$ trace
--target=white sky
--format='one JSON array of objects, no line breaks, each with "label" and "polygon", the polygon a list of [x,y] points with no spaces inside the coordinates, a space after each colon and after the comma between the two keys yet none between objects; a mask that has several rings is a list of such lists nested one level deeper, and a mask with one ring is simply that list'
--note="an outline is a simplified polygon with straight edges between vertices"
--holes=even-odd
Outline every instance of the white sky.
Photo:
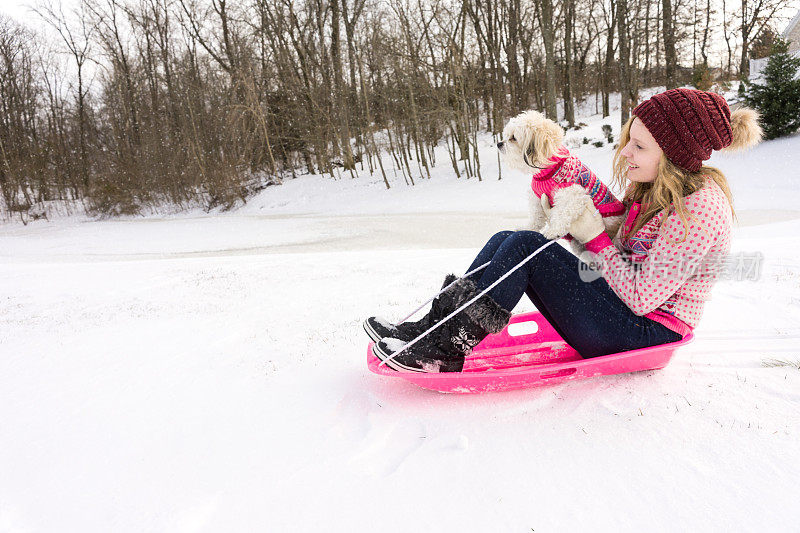
[{"label": "white sky", "polygon": [[[35,14],[30,12],[28,6],[33,4],[30,2],[19,0],[3,0],[0,4],[0,12],[13,18],[19,22],[38,26],[40,23],[36,20],[37,18]],[[78,1],[76,0],[72,0],[64,3],[65,8],[71,5],[77,5]]]},{"label": "white sky", "polygon": [[[39,30],[43,29],[43,25],[36,14],[31,11],[29,6],[35,5],[36,0],[0,0],[0,13],[10,16],[20,22]],[[783,15],[785,19],[776,25],[779,32],[782,32],[790,20],[800,9],[800,0],[792,0],[786,3],[787,6]],[[726,48],[723,40],[720,38],[711,43],[710,50],[711,61],[714,65],[713,56],[715,51],[719,52],[720,56]],[[61,3],[65,13],[70,12],[74,7],[79,6],[80,0],[53,0],[53,4]]]}]

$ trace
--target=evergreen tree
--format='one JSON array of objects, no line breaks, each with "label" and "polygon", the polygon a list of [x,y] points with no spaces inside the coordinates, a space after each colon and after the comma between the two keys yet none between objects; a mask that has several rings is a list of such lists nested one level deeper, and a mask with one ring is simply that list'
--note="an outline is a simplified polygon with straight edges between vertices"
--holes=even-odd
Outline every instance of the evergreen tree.
[{"label": "evergreen tree", "polygon": [[765,135],[765,139],[772,139],[793,133],[800,128],[800,79],[796,79],[797,72],[800,67],[800,58],[794,57],[788,53],[788,42],[778,37],[773,44],[767,65],[763,71],[763,83],[751,83],[744,98],[747,105],[760,111],[761,117],[760,121]]},{"label": "evergreen tree", "polygon": [[706,63],[699,63],[694,66],[692,77],[692,85],[697,89],[705,91],[708,91],[713,85],[714,80],[710,70]]},{"label": "evergreen tree", "polygon": [[775,41],[779,36],[772,28],[766,27],[750,45],[749,54],[750,59],[759,59],[769,57],[772,52],[772,47]]}]

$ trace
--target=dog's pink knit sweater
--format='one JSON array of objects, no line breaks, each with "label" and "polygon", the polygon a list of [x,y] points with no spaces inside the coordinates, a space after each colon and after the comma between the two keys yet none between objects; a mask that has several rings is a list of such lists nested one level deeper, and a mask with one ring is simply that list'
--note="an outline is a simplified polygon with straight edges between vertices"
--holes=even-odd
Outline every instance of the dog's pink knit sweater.
[{"label": "dog's pink knit sweater", "polygon": [[684,336],[696,327],[702,315],[704,304],[710,297],[711,289],[725,263],[730,247],[732,217],[730,205],[723,191],[711,178],[707,177],[705,186],[684,198],[685,205],[690,215],[688,231],[673,208],[667,216],[662,212],[653,217],[635,235],[621,241],[620,236],[628,232],[633,225],[640,210],[639,204],[633,203],[628,212],[626,221],[613,241],[604,232],[585,244],[586,249],[596,254],[603,277],[619,297],[635,314],[645,316],[660,323]]},{"label": "dog's pink knit sweater", "polygon": [[534,193],[540,198],[543,194],[547,195],[552,207],[553,203],[553,194],[556,190],[577,184],[584,188],[591,197],[602,216],[610,216],[621,215],[624,211],[624,205],[616,199],[607,186],[600,181],[595,174],[576,157],[571,155],[565,147],[561,146],[557,154],[551,158],[552,165],[541,170],[533,175],[531,186]]}]

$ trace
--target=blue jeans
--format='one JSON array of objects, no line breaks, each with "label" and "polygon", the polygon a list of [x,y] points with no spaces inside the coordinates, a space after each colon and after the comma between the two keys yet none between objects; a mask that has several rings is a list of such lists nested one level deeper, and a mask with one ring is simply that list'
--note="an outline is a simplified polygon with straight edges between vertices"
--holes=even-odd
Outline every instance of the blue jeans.
[{"label": "blue jeans", "polygon": [[[635,315],[615,293],[602,277],[590,282],[584,281],[579,276],[579,258],[558,244],[545,249],[487,293],[504,309],[511,311],[525,294],[565,341],[583,357],[588,358],[672,342],[682,339],[680,334],[651,319]],[[486,244],[470,266],[468,272],[491,260],[489,267],[469,276],[481,291],[486,288],[548,241],[536,231],[503,231],[494,235]]]}]

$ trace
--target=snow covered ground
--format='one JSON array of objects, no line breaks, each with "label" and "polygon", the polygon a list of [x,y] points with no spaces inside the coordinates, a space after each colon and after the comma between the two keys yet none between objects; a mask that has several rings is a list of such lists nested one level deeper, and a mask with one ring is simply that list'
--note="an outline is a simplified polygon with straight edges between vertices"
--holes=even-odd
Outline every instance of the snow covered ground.
[{"label": "snow covered ground", "polygon": [[[438,288],[444,273],[464,270],[478,248],[493,232],[524,224],[526,176],[505,174],[499,182],[491,137],[481,138],[484,181],[456,182],[443,152],[433,178],[407,188],[399,178],[387,192],[379,176],[340,181],[308,175],[271,188],[234,213],[100,221],[76,217],[0,228],[0,531],[618,531],[796,531],[800,518],[800,369],[763,366],[765,358],[800,359],[800,136],[765,143],[748,154],[711,159],[731,180],[739,218],[733,251],[763,254],[759,279],[719,281],[693,344],[680,351],[666,369],[487,395],[441,395],[367,372],[362,318],[375,313],[397,319]],[[581,145],[573,151],[606,180],[610,169],[611,148]],[[582,118],[590,126],[570,136],[600,138],[600,116]],[[605,121],[617,126],[618,114]]]}]

